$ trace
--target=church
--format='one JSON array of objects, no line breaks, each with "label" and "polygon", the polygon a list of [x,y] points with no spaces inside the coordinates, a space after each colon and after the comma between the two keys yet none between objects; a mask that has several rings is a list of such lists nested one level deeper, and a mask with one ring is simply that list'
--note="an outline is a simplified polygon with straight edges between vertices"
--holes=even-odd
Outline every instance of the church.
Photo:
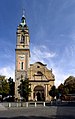
[{"label": "church", "polygon": [[19,93],[18,92],[18,87],[20,84],[21,77],[23,77],[24,80],[26,76],[28,77],[30,86],[31,88],[31,93],[29,97],[28,98],[29,101],[36,101],[34,100],[41,101],[50,101],[51,99],[50,94],[49,96],[49,92],[51,88],[54,84],[55,78],[52,72],[52,69],[48,69],[46,64],[41,63],[43,62],[38,61],[33,64],[28,63],[30,62],[30,41],[29,30],[27,25],[25,16],[23,14],[22,16],[21,23],[18,25],[16,35],[16,47],[15,51],[16,55],[15,72],[15,97],[16,99],[20,99],[21,98]]}]

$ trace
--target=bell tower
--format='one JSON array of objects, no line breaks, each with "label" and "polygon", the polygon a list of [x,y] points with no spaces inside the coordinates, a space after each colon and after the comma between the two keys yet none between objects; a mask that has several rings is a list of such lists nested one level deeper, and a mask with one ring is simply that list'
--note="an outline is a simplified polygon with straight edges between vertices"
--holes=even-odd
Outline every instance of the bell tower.
[{"label": "bell tower", "polygon": [[24,15],[22,15],[22,17],[21,22],[17,28],[16,37],[17,41],[16,42],[16,47],[15,51],[16,55],[16,62],[15,66],[16,64],[15,69],[15,98],[20,98],[20,95],[18,93],[18,87],[20,83],[21,78],[22,79],[25,79],[26,75],[27,76],[29,65],[30,51],[29,45],[30,43],[29,32],[28,27],[26,23],[26,19]]}]

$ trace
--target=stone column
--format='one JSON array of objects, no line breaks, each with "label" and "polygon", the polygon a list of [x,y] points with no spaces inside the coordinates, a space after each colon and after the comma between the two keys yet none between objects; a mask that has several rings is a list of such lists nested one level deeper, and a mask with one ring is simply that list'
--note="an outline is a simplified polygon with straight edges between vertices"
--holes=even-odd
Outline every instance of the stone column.
[{"label": "stone column", "polygon": [[33,100],[33,86],[31,84],[31,100]]},{"label": "stone column", "polygon": [[45,85],[45,97],[46,95],[45,100],[47,100],[47,85]]}]

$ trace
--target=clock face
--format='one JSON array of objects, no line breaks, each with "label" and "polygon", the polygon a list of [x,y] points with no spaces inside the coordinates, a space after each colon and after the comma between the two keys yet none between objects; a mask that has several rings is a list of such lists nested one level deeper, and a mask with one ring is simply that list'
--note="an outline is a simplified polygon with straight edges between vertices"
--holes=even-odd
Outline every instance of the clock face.
[{"label": "clock face", "polygon": [[24,60],[25,58],[25,56],[24,55],[20,55],[19,58],[20,60]]}]

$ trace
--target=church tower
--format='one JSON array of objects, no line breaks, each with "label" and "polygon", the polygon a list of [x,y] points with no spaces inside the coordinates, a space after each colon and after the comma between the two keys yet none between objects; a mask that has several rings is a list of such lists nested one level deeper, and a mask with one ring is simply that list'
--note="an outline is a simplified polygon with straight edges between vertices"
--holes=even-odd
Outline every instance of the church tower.
[{"label": "church tower", "polygon": [[28,27],[26,23],[26,19],[24,15],[22,15],[21,23],[18,25],[16,35],[16,48],[15,50],[16,56],[15,73],[15,99],[21,99],[20,94],[18,92],[18,86],[20,85],[20,81],[23,80],[25,80],[26,76],[29,80],[30,87],[31,89],[31,93],[28,98],[28,100],[39,101],[50,101],[51,99],[50,94],[49,96],[49,91],[50,91],[52,86],[54,85],[55,77],[53,73],[52,74],[52,69],[48,69],[46,64],[41,63],[40,61],[36,62],[33,64],[29,64],[30,54],[30,47],[29,49],[30,41],[29,32]]},{"label": "church tower", "polygon": [[17,28],[16,37],[17,41],[16,42],[16,50],[15,48],[16,56],[16,60],[15,75],[15,98],[18,98],[19,100],[20,96],[18,93],[18,87],[20,83],[21,78],[22,79],[26,79],[24,78],[27,77],[29,65],[30,51],[29,45],[30,41],[29,34],[28,26],[27,26],[25,17],[23,14],[22,17],[21,22]]}]

